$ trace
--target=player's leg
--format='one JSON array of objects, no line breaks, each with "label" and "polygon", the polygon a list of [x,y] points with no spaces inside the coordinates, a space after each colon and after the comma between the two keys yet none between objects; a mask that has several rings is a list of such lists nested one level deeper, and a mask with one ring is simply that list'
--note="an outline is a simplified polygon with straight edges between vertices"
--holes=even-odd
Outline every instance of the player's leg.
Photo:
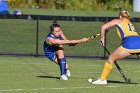
[{"label": "player's leg", "polygon": [[131,55],[131,54],[121,50],[122,49],[118,48],[112,53],[111,54],[109,57],[107,62],[105,63],[103,72],[101,76],[101,80],[105,80],[108,75],[112,69],[113,68],[112,64],[113,66],[114,62],[120,59],[122,59],[130,55]]},{"label": "player's leg", "polygon": [[59,60],[58,61],[58,65],[60,66],[61,76],[62,78],[62,75],[65,76],[63,75],[67,76],[67,79],[70,75],[70,71],[68,69],[68,64],[66,64],[66,58],[65,57],[63,48],[60,46],[58,50],[56,52]]},{"label": "player's leg", "polygon": [[[55,62],[58,66],[59,64],[58,65],[59,62],[59,58],[57,56],[54,61],[54,64]],[[66,70],[70,69],[69,68],[69,66],[66,62]]]},{"label": "player's leg", "polygon": [[112,65],[113,65],[116,60],[125,58],[126,57],[130,55],[132,55],[128,53],[124,51],[123,51],[119,48],[118,48],[113,52],[112,52],[104,66],[101,76],[99,79],[91,83],[94,84],[107,84],[107,83],[106,79],[113,67]]},{"label": "player's leg", "polygon": [[[69,66],[66,62],[66,74],[68,78],[72,75],[71,74],[69,70]],[[54,61],[54,64],[55,62],[58,66],[59,64],[58,65],[59,62],[59,58],[57,56]],[[66,58],[65,59],[66,61]]]},{"label": "player's leg", "polygon": [[140,53],[138,56],[139,60],[140,58]]},{"label": "player's leg", "polygon": [[[48,52],[46,50],[43,51],[45,52],[45,56],[53,62],[60,66],[61,73],[64,73],[64,71],[63,70],[61,70],[62,66],[59,64],[60,62],[59,62],[60,61],[57,55],[59,55],[60,58],[60,53],[59,53],[59,50],[58,53],[55,52]],[[64,67],[64,66],[63,66]],[[65,68],[64,69],[65,69]],[[63,71],[63,72],[62,71]]]},{"label": "player's leg", "polygon": [[[45,52],[46,57],[48,58],[55,63],[60,66],[61,76],[61,78],[59,79],[64,80],[68,80],[68,77],[65,75],[66,71],[65,72],[66,65],[61,63],[64,63],[62,62],[62,58],[59,59],[57,55],[57,53],[53,52],[47,52],[49,53]],[[61,51],[58,51],[58,55],[60,55],[59,52]],[[64,74],[64,75],[63,76],[63,74]]]},{"label": "player's leg", "polygon": [[137,55],[140,60],[140,53],[137,54]]}]

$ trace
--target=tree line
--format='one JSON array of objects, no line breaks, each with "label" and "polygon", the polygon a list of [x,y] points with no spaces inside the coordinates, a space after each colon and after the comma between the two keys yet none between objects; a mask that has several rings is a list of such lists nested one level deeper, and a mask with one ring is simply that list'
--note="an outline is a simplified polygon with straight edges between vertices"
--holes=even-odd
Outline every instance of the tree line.
[{"label": "tree line", "polygon": [[78,10],[76,9],[81,10],[118,10],[123,9],[132,10],[132,0],[7,0],[8,2],[9,7],[12,8],[35,8],[50,9],[67,9]]}]

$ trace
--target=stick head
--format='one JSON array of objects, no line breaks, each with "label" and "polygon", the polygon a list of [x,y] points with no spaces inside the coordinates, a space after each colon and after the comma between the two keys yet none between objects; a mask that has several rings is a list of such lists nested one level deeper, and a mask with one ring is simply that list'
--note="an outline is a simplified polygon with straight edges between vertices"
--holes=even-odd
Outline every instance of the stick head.
[{"label": "stick head", "polygon": [[131,84],[132,83],[130,78],[129,77],[126,81],[127,84]]}]

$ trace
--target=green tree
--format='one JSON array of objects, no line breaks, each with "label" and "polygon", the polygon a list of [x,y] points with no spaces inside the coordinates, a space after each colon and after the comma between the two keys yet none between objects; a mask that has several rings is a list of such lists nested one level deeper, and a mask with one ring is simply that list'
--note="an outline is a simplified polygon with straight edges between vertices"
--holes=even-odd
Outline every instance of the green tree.
[{"label": "green tree", "polygon": [[9,2],[9,6],[13,8],[43,8],[52,9],[50,8],[57,9],[72,9],[76,10],[74,9],[85,10],[117,10],[124,9],[131,10],[132,6],[132,0],[8,0]]}]

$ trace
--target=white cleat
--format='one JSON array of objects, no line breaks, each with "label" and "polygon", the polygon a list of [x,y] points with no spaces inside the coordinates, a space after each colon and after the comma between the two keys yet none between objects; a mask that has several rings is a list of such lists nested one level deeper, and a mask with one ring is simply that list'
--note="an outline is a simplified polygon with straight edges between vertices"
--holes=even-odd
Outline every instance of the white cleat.
[{"label": "white cleat", "polygon": [[107,80],[105,79],[106,80],[101,80],[100,78],[97,80],[92,82],[92,84],[107,84]]},{"label": "white cleat", "polygon": [[68,77],[65,75],[61,75],[60,80],[68,80]]},{"label": "white cleat", "polygon": [[69,70],[66,70],[66,75],[68,78],[72,75],[71,74]]}]

